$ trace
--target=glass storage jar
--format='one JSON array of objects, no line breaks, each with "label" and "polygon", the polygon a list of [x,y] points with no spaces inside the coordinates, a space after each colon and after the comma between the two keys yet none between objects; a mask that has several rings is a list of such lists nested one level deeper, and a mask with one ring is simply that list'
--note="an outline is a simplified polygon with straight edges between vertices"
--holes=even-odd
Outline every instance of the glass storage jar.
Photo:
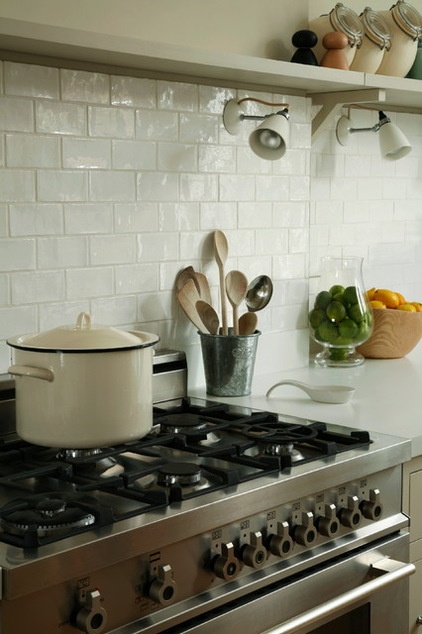
[{"label": "glass storage jar", "polygon": [[316,364],[325,367],[346,367],[359,365],[364,362],[364,357],[355,349],[370,337],[373,327],[373,314],[365,292],[362,272],[363,258],[359,257],[324,257],[321,261],[321,274],[317,293],[315,299],[311,303],[311,308],[309,314],[309,325],[312,338],[322,346],[322,351],[318,352],[315,357]]}]

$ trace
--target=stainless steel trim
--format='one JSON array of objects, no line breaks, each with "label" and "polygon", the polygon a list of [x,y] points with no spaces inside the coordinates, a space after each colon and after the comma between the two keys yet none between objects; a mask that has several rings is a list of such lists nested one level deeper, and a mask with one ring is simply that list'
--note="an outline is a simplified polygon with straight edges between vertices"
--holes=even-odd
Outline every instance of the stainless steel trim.
[{"label": "stainless steel trim", "polygon": [[370,565],[369,574],[375,574],[381,572],[382,576],[378,577],[331,600],[306,612],[286,623],[280,626],[264,632],[261,634],[294,634],[310,624],[315,625],[323,618],[327,616],[333,617],[342,609],[349,607],[358,602],[383,589],[387,586],[409,576],[414,573],[416,569],[414,564],[410,563],[397,562],[388,558],[384,558],[375,565]]}]

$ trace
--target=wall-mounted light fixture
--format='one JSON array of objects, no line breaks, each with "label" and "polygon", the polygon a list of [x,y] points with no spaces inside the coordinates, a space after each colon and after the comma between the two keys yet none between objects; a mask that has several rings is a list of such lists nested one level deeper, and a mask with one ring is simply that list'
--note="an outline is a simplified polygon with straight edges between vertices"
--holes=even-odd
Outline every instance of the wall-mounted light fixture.
[{"label": "wall-mounted light fixture", "polygon": [[373,127],[363,128],[353,128],[349,112],[349,116],[343,116],[339,119],[336,130],[337,141],[345,147],[348,143],[352,134],[362,132],[379,132],[379,141],[381,154],[386,160],[395,161],[405,156],[411,151],[412,147],[405,135],[389,118],[384,112],[379,111],[379,120]]},{"label": "wall-mounted light fixture", "polygon": [[[238,101],[234,99],[228,101],[225,106],[223,113],[223,122],[226,129],[230,134],[235,135],[239,133],[243,121],[248,120],[263,121],[260,125],[253,130],[249,137],[249,143],[252,150],[255,154],[261,158],[269,160],[275,160],[281,158],[285,153],[289,138],[289,120],[288,104],[274,104],[256,99],[252,98],[245,98]],[[241,104],[246,101],[253,101],[273,107],[283,107],[283,110],[267,115],[248,115],[244,113]]]}]

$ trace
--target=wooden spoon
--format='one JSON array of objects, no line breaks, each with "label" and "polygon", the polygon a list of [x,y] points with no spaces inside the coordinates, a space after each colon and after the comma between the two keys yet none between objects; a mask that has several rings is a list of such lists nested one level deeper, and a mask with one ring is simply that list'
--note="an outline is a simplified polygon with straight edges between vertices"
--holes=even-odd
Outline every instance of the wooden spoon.
[{"label": "wooden spoon", "polygon": [[214,254],[219,270],[220,291],[222,322],[222,334],[227,336],[228,332],[227,315],[226,293],[224,268],[228,255],[228,245],[226,235],[221,231],[217,229],[214,233]]},{"label": "wooden spoon", "polygon": [[234,335],[238,335],[239,331],[238,308],[244,300],[246,296],[248,284],[247,278],[241,271],[233,270],[228,273],[225,280],[226,284],[226,290],[228,298],[233,309],[233,329]]},{"label": "wooden spoon", "polygon": [[207,302],[201,299],[196,302],[196,308],[199,315],[202,321],[210,334],[218,334],[219,326],[219,318],[216,312],[212,306]]},{"label": "wooden spoon", "polygon": [[196,279],[198,283],[199,287],[199,292],[201,299],[208,303],[208,304],[212,304],[211,292],[210,289],[207,277],[203,273],[195,272]]},{"label": "wooden spoon", "polygon": [[208,332],[208,330],[202,321],[196,308],[196,304],[200,297],[194,282],[192,279],[188,279],[176,294],[176,297],[180,305],[188,318],[197,328],[200,332]]},{"label": "wooden spoon", "polygon": [[239,335],[247,335],[252,334],[255,332],[257,325],[257,314],[249,311],[241,315],[239,319]]},{"label": "wooden spoon", "polygon": [[175,283],[176,291],[179,291],[189,279],[193,280],[199,294],[200,291],[200,286],[196,276],[195,270],[192,266],[188,266],[183,269],[177,274]]}]

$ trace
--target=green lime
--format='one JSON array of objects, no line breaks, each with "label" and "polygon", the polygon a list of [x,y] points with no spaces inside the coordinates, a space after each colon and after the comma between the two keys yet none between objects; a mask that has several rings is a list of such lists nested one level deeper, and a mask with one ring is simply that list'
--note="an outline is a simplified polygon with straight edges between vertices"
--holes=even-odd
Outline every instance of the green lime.
[{"label": "green lime", "polygon": [[356,336],[358,332],[359,328],[355,321],[349,319],[345,319],[338,325],[340,336],[353,340]]},{"label": "green lime", "polygon": [[326,314],[329,319],[334,322],[339,322],[345,318],[346,314],[346,309],[344,305],[340,302],[336,301],[332,301],[328,305],[326,309]]},{"label": "green lime", "polygon": [[357,290],[355,286],[348,286],[344,291],[343,295],[346,302],[348,305],[355,304],[358,300],[358,294]]},{"label": "green lime", "polygon": [[316,297],[314,308],[320,308],[325,309],[331,301],[332,299],[331,294],[327,291],[320,291]]},{"label": "green lime", "polygon": [[344,298],[344,294],[341,292],[339,293],[335,293],[337,294],[333,295],[333,300],[340,302],[343,304],[345,304],[346,303]]},{"label": "green lime", "polygon": [[364,341],[370,336],[371,332],[372,323],[370,323],[362,322],[359,326],[358,332],[356,338],[356,339],[360,341]]},{"label": "green lime", "polygon": [[318,327],[314,335],[316,339],[325,342],[331,342],[335,340],[338,335],[338,329],[336,325],[332,322],[328,321],[323,321]]},{"label": "green lime", "polygon": [[359,304],[360,303],[354,303],[356,304],[349,305],[347,312],[350,318],[354,321],[358,323],[361,323],[364,319],[366,311],[363,310]]},{"label": "green lime", "polygon": [[348,346],[353,344],[353,339],[345,337],[344,337],[340,335],[332,342],[334,345],[341,346]]},{"label": "green lime", "polygon": [[332,296],[334,297],[338,294],[343,294],[345,289],[342,285],[333,285],[330,289],[329,291]]},{"label": "green lime", "polygon": [[312,328],[316,329],[325,318],[325,312],[323,309],[319,308],[315,308],[309,312],[309,322]]}]

